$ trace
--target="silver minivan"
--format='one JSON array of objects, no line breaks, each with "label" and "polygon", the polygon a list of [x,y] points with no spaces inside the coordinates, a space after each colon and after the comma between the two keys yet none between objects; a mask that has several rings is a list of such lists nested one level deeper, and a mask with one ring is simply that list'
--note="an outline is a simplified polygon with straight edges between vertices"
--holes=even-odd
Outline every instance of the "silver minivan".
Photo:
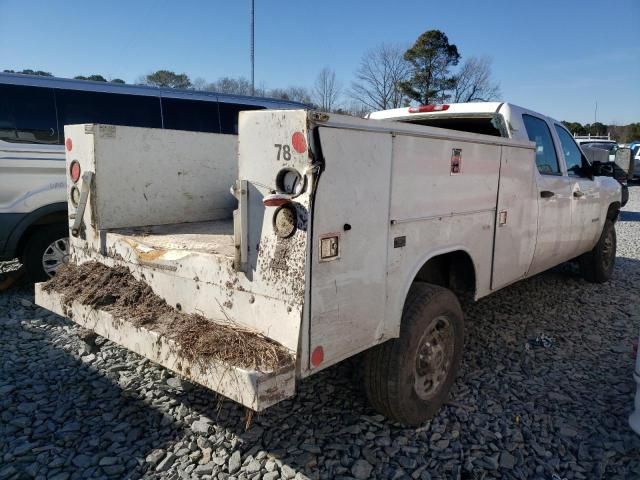
[{"label": "silver minivan", "polygon": [[31,280],[42,281],[53,275],[59,266],[66,262],[68,257],[68,227],[66,193],[64,125],[94,123],[215,133],[237,135],[238,111],[271,108],[283,109],[306,108],[302,103],[283,100],[233,95],[204,91],[168,89],[152,87],[5,73],[0,73],[0,261],[19,258]]}]

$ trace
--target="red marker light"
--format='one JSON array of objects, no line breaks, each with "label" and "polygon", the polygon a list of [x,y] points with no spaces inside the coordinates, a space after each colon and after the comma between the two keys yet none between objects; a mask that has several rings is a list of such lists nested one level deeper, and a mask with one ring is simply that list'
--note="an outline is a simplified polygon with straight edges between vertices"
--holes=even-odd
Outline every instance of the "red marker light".
[{"label": "red marker light", "polygon": [[70,152],[71,151],[73,147],[73,143],[71,138],[67,138],[65,142],[66,150]]},{"label": "red marker light", "polygon": [[314,350],[311,356],[311,360],[312,366],[316,367],[318,366],[323,362],[324,358],[324,354],[323,347],[319,346],[314,349]]},{"label": "red marker light", "polygon": [[78,160],[75,160],[71,162],[70,169],[69,168],[70,177],[75,184],[80,178],[81,170]]},{"label": "red marker light", "polygon": [[441,111],[445,111],[449,109],[449,105],[445,104],[438,105],[423,105],[416,107],[410,107],[408,111],[411,113],[423,113]]},{"label": "red marker light", "polygon": [[292,136],[292,145],[296,152],[300,153],[304,153],[307,149],[307,145],[306,141],[305,136],[302,132],[295,132]]},{"label": "red marker light", "polygon": [[287,204],[291,202],[291,197],[286,194],[270,194],[263,197],[263,205],[270,207],[278,207]]}]

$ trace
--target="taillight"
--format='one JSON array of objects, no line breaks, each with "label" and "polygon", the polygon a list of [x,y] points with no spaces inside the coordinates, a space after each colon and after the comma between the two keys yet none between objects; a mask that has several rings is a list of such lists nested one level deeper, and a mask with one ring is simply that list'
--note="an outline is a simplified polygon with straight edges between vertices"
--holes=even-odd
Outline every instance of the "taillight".
[{"label": "taillight", "polygon": [[263,205],[267,207],[279,207],[291,203],[291,196],[288,194],[282,194],[276,193],[274,194],[270,194],[263,197]]},{"label": "taillight", "polygon": [[408,111],[411,113],[423,113],[441,111],[445,111],[449,109],[449,105],[445,104],[441,104],[437,105],[423,105],[415,107],[410,107]]},{"label": "taillight", "polygon": [[78,161],[76,160],[75,160],[71,162],[69,171],[70,177],[75,184],[80,179],[81,171],[80,165]]}]

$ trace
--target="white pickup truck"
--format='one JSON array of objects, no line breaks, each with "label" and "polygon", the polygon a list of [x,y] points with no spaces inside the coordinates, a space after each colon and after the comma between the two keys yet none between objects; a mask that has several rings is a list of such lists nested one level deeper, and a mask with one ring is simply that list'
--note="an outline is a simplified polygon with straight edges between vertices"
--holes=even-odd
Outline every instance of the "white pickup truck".
[{"label": "white pickup truck", "polygon": [[[477,299],[568,260],[578,259],[585,279],[603,283],[612,275],[616,250],[615,224],[621,204],[621,186],[603,166],[591,165],[561,123],[505,102],[414,107],[375,113],[368,120],[304,110],[241,112],[237,160],[218,135],[102,125],[66,126],[69,215],[72,261],[49,282],[36,285],[36,303],[258,412],[296,393],[296,382],[363,351],[364,385],[371,404],[387,417],[415,426],[436,413],[448,396],[462,358],[464,322],[457,294],[467,292]],[[628,173],[630,159],[621,150],[619,160]],[[227,147],[229,156],[209,154]]]}]

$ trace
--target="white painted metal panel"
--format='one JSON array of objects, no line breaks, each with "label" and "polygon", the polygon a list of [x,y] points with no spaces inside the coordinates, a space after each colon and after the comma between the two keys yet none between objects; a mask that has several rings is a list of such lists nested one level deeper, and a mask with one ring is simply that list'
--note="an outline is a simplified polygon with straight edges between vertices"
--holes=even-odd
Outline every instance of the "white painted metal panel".
[{"label": "white painted metal panel", "polygon": [[[397,135],[394,141],[392,184],[391,220],[397,222],[428,217],[491,210],[495,209],[497,193],[500,147],[496,145],[480,144],[468,141],[457,140],[453,141],[440,140],[403,135]],[[459,174],[452,174],[452,158],[455,148],[461,151],[461,166]]]},{"label": "white painted metal panel", "polygon": [[40,145],[11,143],[0,140],[0,213],[29,213],[41,207],[55,203],[66,202],[65,191],[64,153],[62,147],[58,145]]},{"label": "white painted metal panel", "polygon": [[295,368],[290,364],[279,371],[263,373],[238,367],[213,360],[192,360],[182,354],[174,341],[144,327],[136,327],[125,318],[115,317],[108,312],[90,307],[77,302],[65,303],[61,294],[43,291],[42,284],[36,284],[35,291],[36,302],[41,306],[71,319],[78,324],[193,381],[217,392],[256,411],[261,411],[270,406],[295,394]]},{"label": "white painted metal panel", "polygon": [[536,168],[535,161],[535,152],[533,148],[518,148],[502,146],[499,191],[496,218],[495,239],[492,280],[491,288],[494,290],[525,277],[532,262],[536,243],[538,214],[538,191],[535,179]]},{"label": "white painted metal panel", "polygon": [[[388,246],[387,299],[384,339],[398,336],[404,300],[412,282],[419,271],[428,260],[438,255],[457,251],[469,256],[474,268],[476,277],[476,299],[490,293],[491,264],[500,156],[500,145],[480,144],[469,141],[436,139],[399,134],[394,138],[391,199],[391,224]],[[452,156],[454,149],[461,149],[461,168],[452,172]]]},{"label": "white painted metal panel", "polygon": [[[556,175],[542,175],[536,170],[536,181],[538,192],[538,231],[534,257],[527,276],[535,275],[574,257],[575,245],[572,239],[571,211],[572,193],[572,182],[568,177]],[[552,196],[546,198],[541,196],[542,192],[552,192]]]},{"label": "white painted metal panel", "polygon": [[214,320],[228,320],[269,337],[295,353],[298,347],[301,310],[277,298],[266,296],[257,291],[255,284],[243,274],[239,274],[233,270],[233,257],[213,253],[199,252],[195,250],[150,250],[144,245],[122,235],[109,233],[106,237],[107,256],[102,256],[94,251],[86,249],[82,240],[71,237],[74,263],[97,261],[108,266],[126,266],[135,278],[148,284],[154,292],[170,305],[180,308],[184,313],[197,313]]},{"label": "white painted metal panel", "polygon": [[571,217],[572,219],[572,242],[575,246],[575,255],[591,250],[599,238],[602,231],[601,223],[603,222],[603,214],[606,218],[606,211],[601,207],[604,202],[604,198],[598,185],[596,179],[580,177],[570,175],[569,178],[574,181],[571,187],[573,196]]},{"label": "white painted metal panel", "polygon": [[237,201],[229,191],[237,176],[237,136],[195,132],[102,125],[96,125],[94,136],[96,161],[95,184],[95,209],[97,228],[104,229],[222,219],[231,217]]},{"label": "white painted metal panel", "polygon": [[[327,128],[321,128],[319,133],[325,165],[318,182],[313,223],[313,243],[310,340],[310,352],[321,346],[324,351],[324,362],[318,367],[323,368],[378,343],[383,331],[386,297],[386,263],[389,223],[389,200],[392,139],[392,134]],[[327,235],[338,237],[339,259],[326,261],[320,259],[320,240]]]},{"label": "white painted metal panel", "polygon": [[[383,340],[398,336],[402,312],[406,296],[418,272],[427,261],[435,256],[458,251],[468,255],[474,267],[476,278],[476,299],[491,294],[490,286],[491,262],[495,213],[492,209],[460,215],[446,215],[401,223],[391,225],[388,258],[386,320]],[[405,237],[406,247],[394,248],[394,239]]]}]

